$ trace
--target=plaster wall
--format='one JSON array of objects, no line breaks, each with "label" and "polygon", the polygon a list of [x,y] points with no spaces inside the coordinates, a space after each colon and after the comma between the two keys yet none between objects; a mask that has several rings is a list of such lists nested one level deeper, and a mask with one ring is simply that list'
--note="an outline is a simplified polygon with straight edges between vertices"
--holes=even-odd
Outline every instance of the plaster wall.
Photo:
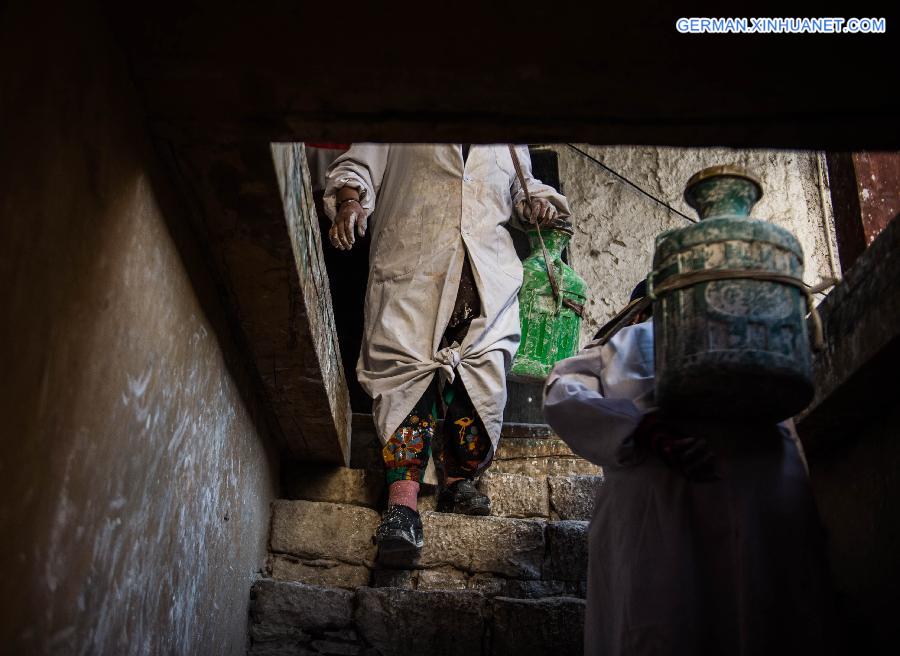
[{"label": "plaster wall", "polygon": [[89,3],[43,11],[35,3],[9,6],[0,33],[0,215],[0,432],[0,652],[22,654],[244,654],[250,587],[264,561],[269,504],[276,491],[277,472],[248,384],[218,306],[216,289],[205,272],[204,257],[160,174],[122,58]]},{"label": "plaster wall", "polygon": [[[834,257],[833,221],[824,162],[818,153],[760,150],[698,149],[634,146],[599,147],[575,144],[580,148],[687,216],[696,219],[696,214],[683,200],[684,185],[692,174],[706,167],[719,164],[735,164],[761,178],[765,194],[752,212],[753,217],[766,219],[793,232],[800,240],[806,257],[804,278],[809,284],[829,275],[839,266]],[[655,236],[665,230],[689,225],[687,220],[641,194],[566,145],[553,145],[559,156],[560,180],[573,212],[575,232],[570,249],[571,264],[587,281],[591,295],[582,327],[582,342],[588,342],[598,328],[626,304],[633,286],[646,276],[651,267]]]}]

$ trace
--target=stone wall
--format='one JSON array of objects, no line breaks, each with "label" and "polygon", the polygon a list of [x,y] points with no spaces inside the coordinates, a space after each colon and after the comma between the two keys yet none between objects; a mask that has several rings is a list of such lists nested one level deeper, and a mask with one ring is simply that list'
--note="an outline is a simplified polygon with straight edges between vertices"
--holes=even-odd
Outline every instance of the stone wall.
[{"label": "stone wall", "polygon": [[247,384],[202,253],[158,167],[124,63],[90,4],[42,11],[36,3],[7,6],[0,41],[0,116],[4,134],[0,142],[0,309],[0,413],[3,437],[0,467],[0,644],[5,654],[244,654],[250,586],[264,561],[269,503],[276,489],[277,472]]},{"label": "stone wall", "polygon": [[[800,240],[806,256],[805,281],[812,282],[831,275],[837,265],[834,256],[833,221],[824,163],[819,154],[784,151],[643,147],[601,147],[577,145],[582,149],[650,193],[691,218],[697,215],[683,200],[684,185],[693,173],[709,166],[720,164],[736,164],[757,175],[763,183],[764,195],[751,214],[755,217],[767,219],[794,232]],[[591,293],[581,338],[585,341],[626,303],[632,289],[650,271],[655,236],[665,230],[689,225],[686,220],[628,186],[568,146],[556,145],[552,148],[559,153],[560,181],[573,210],[576,233],[571,242],[571,263],[587,282]]]}]

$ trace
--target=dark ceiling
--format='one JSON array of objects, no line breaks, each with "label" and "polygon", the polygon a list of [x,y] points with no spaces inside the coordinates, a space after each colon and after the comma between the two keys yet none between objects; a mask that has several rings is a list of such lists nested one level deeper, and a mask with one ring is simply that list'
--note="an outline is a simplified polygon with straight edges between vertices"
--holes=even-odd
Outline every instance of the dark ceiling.
[{"label": "dark ceiling", "polygon": [[896,22],[887,15],[887,35],[689,35],[677,33],[674,20],[682,16],[883,16],[885,10],[867,11],[856,3],[836,13],[823,7],[792,11],[784,2],[768,10],[759,2],[673,8],[657,0],[640,3],[570,2],[336,3],[260,0],[253,2],[105,3],[112,30],[125,50],[154,131],[179,142],[203,134],[219,139],[312,140],[587,142],[705,146],[716,145],[829,149],[900,149]]}]

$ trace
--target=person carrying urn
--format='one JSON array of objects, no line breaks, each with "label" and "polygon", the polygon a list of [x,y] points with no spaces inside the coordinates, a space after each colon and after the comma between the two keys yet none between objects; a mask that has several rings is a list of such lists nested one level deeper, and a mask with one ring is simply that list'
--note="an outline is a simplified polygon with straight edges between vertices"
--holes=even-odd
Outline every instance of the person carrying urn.
[{"label": "person carrying urn", "polygon": [[[674,415],[657,407],[652,308],[646,309],[627,326],[612,334],[610,321],[578,355],[558,362],[545,384],[543,408],[548,423],[576,454],[604,468],[604,482],[596,493],[588,540],[588,577],[584,643],[587,656],[637,656],[813,654],[836,654],[835,605],[825,554],[825,534],[814,501],[801,450],[788,422],[744,421],[700,418],[689,413]],[[646,282],[634,289],[632,303],[646,296]]]}]

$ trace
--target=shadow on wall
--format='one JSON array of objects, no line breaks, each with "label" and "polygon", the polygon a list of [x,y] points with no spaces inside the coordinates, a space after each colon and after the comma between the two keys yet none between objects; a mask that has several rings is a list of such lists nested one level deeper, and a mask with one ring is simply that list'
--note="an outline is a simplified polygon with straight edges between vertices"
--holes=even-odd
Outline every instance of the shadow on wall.
[{"label": "shadow on wall", "polygon": [[18,30],[1,40],[5,97],[16,116],[2,116],[5,125],[17,125],[2,141],[4,222],[0,222],[0,301],[6,318],[0,331],[0,358],[4,371],[0,407],[8,436],[2,456],[0,565],[3,599],[0,644],[16,653],[197,653],[215,644],[220,653],[241,654],[245,651],[248,590],[264,558],[269,503],[276,491],[277,465],[249,384],[197,243],[157,163],[121,57],[111,45],[102,20],[89,7],[64,7],[49,17],[36,6],[19,6],[6,15]]}]

